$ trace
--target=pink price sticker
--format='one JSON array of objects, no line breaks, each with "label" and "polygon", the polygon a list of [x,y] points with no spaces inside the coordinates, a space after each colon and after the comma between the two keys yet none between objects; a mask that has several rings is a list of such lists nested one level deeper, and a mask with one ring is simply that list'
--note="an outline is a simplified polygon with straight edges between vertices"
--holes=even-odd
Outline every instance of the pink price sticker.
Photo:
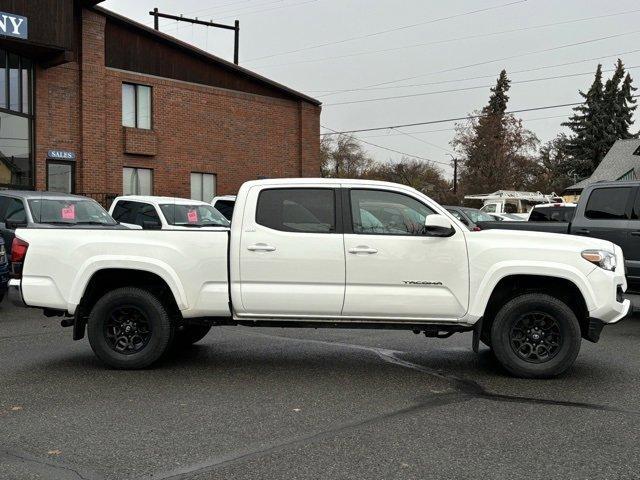
[{"label": "pink price sticker", "polygon": [[62,208],[61,213],[62,219],[65,220],[75,220],[76,216],[75,209],[75,205],[71,204],[66,207]]},{"label": "pink price sticker", "polygon": [[187,218],[189,223],[198,223],[198,214],[196,210],[189,210],[187,214]]}]

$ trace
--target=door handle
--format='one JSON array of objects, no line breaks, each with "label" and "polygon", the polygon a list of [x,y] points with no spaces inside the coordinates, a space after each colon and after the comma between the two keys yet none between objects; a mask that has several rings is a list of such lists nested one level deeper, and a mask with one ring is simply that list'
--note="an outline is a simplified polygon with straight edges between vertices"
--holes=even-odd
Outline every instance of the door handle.
[{"label": "door handle", "polygon": [[366,246],[359,246],[349,249],[349,253],[356,254],[375,254],[379,251],[377,249]]},{"label": "door handle", "polygon": [[262,243],[258,243],[258,244],[251,245],[246,248],[250,251],[265,252],[271,252],[276,250],[276,248],[270,245]]},{"label": "door handle", "polygon": [[590,233],[591,232],[587,229],[580,229],[575,232],[575,233],[579,235],[589,235]]}]

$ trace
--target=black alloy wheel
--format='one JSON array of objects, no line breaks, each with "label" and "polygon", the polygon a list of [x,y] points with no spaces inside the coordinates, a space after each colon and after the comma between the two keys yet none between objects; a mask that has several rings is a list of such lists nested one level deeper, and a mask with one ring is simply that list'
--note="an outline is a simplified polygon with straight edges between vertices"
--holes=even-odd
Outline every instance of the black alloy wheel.
[{"label": "black alloy wheel", "polygon": [[535,363],[543,363],[550,360],[556,356],[562,347],[562,332],[558,321],[552,316],[545,312],[538,311],[526,313],[518,318],[513,324],[510,333],[510,342],[511,346],[518,357],[528,362]]},{"label": "black alloy wheel", "polygon": [[137,353],[143,350],[147,346],[152,335],[152,328],[148,319],[144,312],[136,306],[131,305],[117,306],[111,311],[105,324],[105,337],[109,346],[116,352],[122,354],[129,355]]}]

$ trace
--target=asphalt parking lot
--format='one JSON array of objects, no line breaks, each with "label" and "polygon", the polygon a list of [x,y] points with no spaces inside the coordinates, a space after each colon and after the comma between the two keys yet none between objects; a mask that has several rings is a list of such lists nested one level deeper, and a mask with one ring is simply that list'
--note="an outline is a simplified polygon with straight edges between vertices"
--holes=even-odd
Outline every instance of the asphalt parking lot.
[{"label": "asphalt parking lot", "polygon": [[87,341],[72,342],[71,332],[33,310],[17,310],[0,304],[0,479],[334,479],[616,478],[637,478],[640,470],[640,319],[633,318],[605,330],[600,344],[585,343],[571,373],[555,380],[533,381],[513,379],[503,373],[486,348],[477,356],[470,350],[471,338],[467,333],[444,340],[429,339],[406,332],[383,331],[217,328],[198,345],[168,358],[151,370],[126,372],[106,369],[94,358]]}]

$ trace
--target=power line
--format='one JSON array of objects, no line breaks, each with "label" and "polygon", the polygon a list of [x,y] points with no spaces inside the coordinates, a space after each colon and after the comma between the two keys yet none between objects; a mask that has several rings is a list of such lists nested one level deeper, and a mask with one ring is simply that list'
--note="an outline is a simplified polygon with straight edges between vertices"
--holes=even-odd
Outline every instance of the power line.
[{"label": "power line", "polygon": [[327,46],[345,43],[364,38],[368,38],[402,30],[413,28],[420,26],[457,18],[464,16],[477,14],[518,4],[524,3],[528,0],[519,0],[481,9],[474,10],[439,18],[427,20],[422,22],[400,26],[367,34],[356,36],[334,41],[304,47],[296,49],[272,54],[254,58],[245,61],[250,62],[298,52],[321,48]]},{"label": "power line", "polygon": [[[320,136],[327,136],[337,134],[341,135],[358,133],[363,132],[377,131],[402,128],[425,125],[453,122],[485,117],[487,114],[477,114],[452,118],[412,123],[360,129],[341,131],[331,131],[334,133],[325,133]],[[511,114],[567,107],[571,107],[584,104],[584,102],[574,102],[572,103],[558,104],[547,106],[534,107],[507,111],[503,112],[506,114]],[[632,98],[638,98],[640,95],[633,95]]]},{"label": "power line", "polygon": [[[494,85],[482,85],[480,86],[476,86],[453,89],[426,92],[411,94],[390,96],[356,100],[324,104],[323,107],[336,106],[383,101],[397,99],[413,98],[417,97],[433,95],[445,93],[450,93],[474,90],[479,89],[491,88]],[[579,73],[553,76],[516,81],[512,81],[511,84],[519,84],[558,79],[589,75],[593,75],[595,72],[582,72],[584,73]],[[640,66],[631,66],[629,67],[624,67],[628,70],[639,68]],[[615,71],[615,69],[603,70],[603,73]]]},{"label": "power line", "polygon": [[[370,91],[383,90],[418,87],[462,82],[466,81],[491,78],[495,80],[496,74],[486,75],[447,80],[414,84],[396,85],[352,89],[336,90],[334,92],[345,93],[359,91]],[[509,76],[517,74],[525,73],[572,65],[610,58],[613,58],[640,52],[640,48],[634,50],[615,53],[608,55],[561,63],[529,68],[525,69],[509,71]],[[327,92],[333,92],[328,90],[305,90],[310,93]]]},{"label": "power line", "polygon": [[434,41],[389,48],[364,51],[348,54],[332,56],[314,59],[308,59],[291,62],[274,64],[261,65],[257,68],[269,68],[302,64],[322,62],[339,59],[350,58],[366,55],[385,53],[426,46],[438,45],[460,41],[474,39],[483,38],[539,29],[571,24],[576,23],[638,13],[640,9],[632,10],[605,15],[594,16],[556,22],[493,32],[489,32],[485,33]]},{"label": "power line", "polygon": [[[495,59],[481,61],[471,64],[454,67],[432,72],[387,81],[374,84],[367,85],[358,89],[352,89],[352,91],[358,90],[363,88],[376,87],[400,82],[437,74],[450,72],[464,69],[522,57],[578,46],[628,35],[640,33],[640,30],[634,30],[634,31],[610,35],[568,44],[561,45],[544,49],[532,51]],[[323,97],[331,96],[340,93],[344,93],[341,91],[334,91],[322,96]]]},{"label": "power line", "polygon": [[[567,114],[563,115],[559,115],[540,117],[532,118],[528,118],[520,119],[524,122],[536,121],[552,119],[563,118],[567,118]],[[411,132],[409,133],[416,135],[420,134],[437,133],[451,131],[455,131],[457,128],[445,128],[443,129],[427,130]],[[402,132],[400,133],[392,133],[373,135],[363,136],[358,138],[383,138],[388,137],[399,136],[407,132]],[[393,129],[390,131],[400,132],[400,130]]]},{"label": "power line", "polygon": [[[411,154],[401,151],[382,146],[374,143],[363,140],[360,138],[353,135],[349,135],[354,139],[359,142],[378,148],[395,153],[408,157],[426,161],[434,163],[439,164],[450,166],[449,163],[433,160],[429,158]],[[339,132],[323,125],[321,127],[334,133],[330,134],[345,135],[345,132]],[[328,133],[324,135],[329,135]]]},{"label": "power line", "polygon": [[[256,0],[243,0],[236,2],[229,2],[222,4],[208,7],[201,9],[185,12],[183,12],[183,15],[190,15],[202,12],[210,12],[219,8],[231,5],[235,5],[252,2]],[[169,22],[165,25],[170,25],[179,22]],[[153,21],[149,22],[146,22],[146,24],[153,24]],[[250,6],[253,7],[255,6]]]}]

